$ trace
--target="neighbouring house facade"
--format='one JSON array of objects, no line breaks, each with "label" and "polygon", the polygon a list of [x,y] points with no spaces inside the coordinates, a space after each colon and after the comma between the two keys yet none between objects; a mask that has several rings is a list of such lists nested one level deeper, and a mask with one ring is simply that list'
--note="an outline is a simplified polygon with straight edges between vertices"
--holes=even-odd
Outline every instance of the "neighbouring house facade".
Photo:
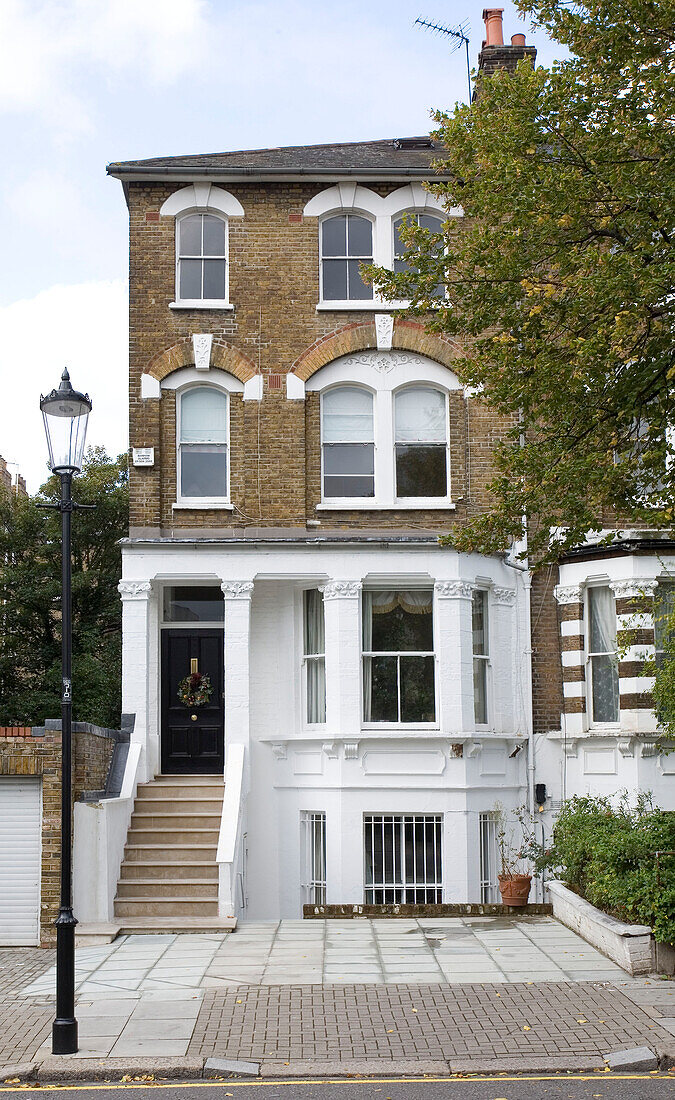
[{"label": "neighbouring house facade", "polygon": [[[647,680],[639,664],[655,644],[653,604],[675,561],[675,546],[634,533],[610,549],[587,546],[535,580],[514,555],[460,554],[437,539],[488,507],[492,449],[510,425],[461,385],[453,369],[457,346],[382,302],[360,278],[359,264],[371,261],[400,270],[406,262],[397,229],[406,213],[433,230],[462,211],[445,209],[424,187],[438,151],[427,137],[166,158],[110,164],[107,172],[122,182],[130,214],[130,532],[123,545],[123,710],[135,718],[129,762],[150,798],[155,777],[226,777],[217,822],[218,914],[254,919],[300,916],[303,904],[497,901],[494,808],[536,804],[535,785],[546,784],[544,826],[559,799],[576,792],[650,788],[664,805],[673,805],[675,757],[660,756]],[[492,25],[480,62],[485,69],[533,55],[520,36],[505,47]],[[181,701],[182,681],[194,672],[211,680],[207,700],[193,707]],[[616,663],[617,639],[630,626],[632,643]],[[192,849],[199,862],[207,838],[195,831]]]}]

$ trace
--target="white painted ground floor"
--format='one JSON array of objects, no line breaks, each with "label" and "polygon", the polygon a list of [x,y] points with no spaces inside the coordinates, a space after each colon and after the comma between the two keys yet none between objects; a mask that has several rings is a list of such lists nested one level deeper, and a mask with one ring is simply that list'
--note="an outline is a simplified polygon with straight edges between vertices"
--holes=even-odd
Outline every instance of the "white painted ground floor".
[{"label": "white painted ground floor", "polygon": [[[136,787],[160,774],[225,774],[225,793],[218,845],[219,913],[251,921],[300,917],[303,903],[498,901],[495,808],[534,805],[535,784],[546,784],[544,839],[560,799],[575,792],[654,788],[673,803],[671,758],[652,753],[620,726],[532,733],[529,575],[501,558],[456,553],[429,535],[344,535],[332,537],[129,539],[123,549],[123,710],[136,718],[123,797],[106,810],[99,837],[79,850],[94,869],[95,896],[80,897],[84,920],[109,920]],[[185,680],[192,675],[208,678],[207,696],[195,705],[185,702]]]}]

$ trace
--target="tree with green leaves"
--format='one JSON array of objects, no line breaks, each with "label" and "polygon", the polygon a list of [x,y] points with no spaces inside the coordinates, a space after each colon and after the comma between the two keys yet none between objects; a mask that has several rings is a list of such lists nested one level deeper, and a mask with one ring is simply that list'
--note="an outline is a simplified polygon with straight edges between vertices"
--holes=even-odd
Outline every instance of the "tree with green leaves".
[{"label": "tree with green leaves", "polygon": [[[461,207],[463,217],[449,217],[440,235],[410,225],[404,230],[411,267],[401,275],[371,267],[371,275],[387,299],[409,299],[413,311],[426,315],[428,330],[460,339],[459,377],[512,423],[509,437],[497,447],[492,509],[451,538],[458,548],[495,551],[521,538],[526,515],[530,554],[540,563],[583,541],[589,529],[637,524],[666,528],[673,525],[674,483],[673,407],[675,291],[675,11],[672,0],[516,0],[517,8],[570,50],[571,57],[546,69],[521,60],[515,74],[480,75],[474,103],[436,116],[443,149],[432,189],[450,207]],[[434,293],[439,281],[448,289],[444,300]],[[551,546],[550,530],[559,532]]]},{"label": "tree with green leaves", "polygon": [[[0,498],[0,725],[40,725],[47,718],[60,718],[61,652],[61,519],[59,511],[39,505],[59,501],[60,491],[59,479],[52,475],[34,498],[4,494]],[[117,590],[121,569],[120,539],[128,533],[128,479],[126,454],[112,461],[101,448],[89,448],[82,473],[73,480],[73,497],[78,503],[95,505],[94,509],[74,512],[72,528],[73,600],[73,719],[93,722],[112,728],[119,727],[121,704],[121,606]]]}]

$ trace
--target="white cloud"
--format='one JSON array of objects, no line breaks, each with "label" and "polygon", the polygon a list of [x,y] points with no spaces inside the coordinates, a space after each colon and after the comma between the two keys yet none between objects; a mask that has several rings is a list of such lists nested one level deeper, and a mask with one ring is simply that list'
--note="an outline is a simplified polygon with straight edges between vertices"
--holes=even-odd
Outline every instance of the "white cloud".
[{"label": "white cloud", "polygon": [[29,491],[35,492],[46,478],[46,443],[39,407],[39,397],[58,384],[63,367],[68,366],[74,388],[88,391],[93,403],[88,432],[88,443],[104,445],[110,454],[120,453],[127,448],[128,428],[127,369],[128,325],[128,292],[125,280],[52,286],[29,300],[21,300],[0,309],[0,372],[2,400],[0,404],[0,453],[7,461],[18,464],[20,473],[27,478]]},{"label": "white cloud", "polygon": [[31,0],[2,0],[0,7],[0,111],[36,111],[49,120],[57,134],[72,134],[91,131],[93,124],[88,105],[92,87],[85,90],[79,86],[92,76],[97,84],[132,72],[135,83],[173,84],[195,65],[206,37],[206,0]]}]

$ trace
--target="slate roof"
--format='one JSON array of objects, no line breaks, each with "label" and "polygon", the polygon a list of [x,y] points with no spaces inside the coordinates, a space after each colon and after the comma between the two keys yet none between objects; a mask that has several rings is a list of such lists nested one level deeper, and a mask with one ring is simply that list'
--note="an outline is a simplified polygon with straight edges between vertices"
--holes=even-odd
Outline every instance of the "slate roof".
[{"label": "slate roof", "polygon": [[400,172],[429,177],[431,163],[440,156],[442,147],[425,136],[418,138],[393,138],[364,142],[285,147],[154,158],[110,163],[107,168],[108,174],[121,177],[136,176],[150,177],[155,176],[197,174],[233,175],[276,174],[355,174],[381,172],[388,175]]}]

